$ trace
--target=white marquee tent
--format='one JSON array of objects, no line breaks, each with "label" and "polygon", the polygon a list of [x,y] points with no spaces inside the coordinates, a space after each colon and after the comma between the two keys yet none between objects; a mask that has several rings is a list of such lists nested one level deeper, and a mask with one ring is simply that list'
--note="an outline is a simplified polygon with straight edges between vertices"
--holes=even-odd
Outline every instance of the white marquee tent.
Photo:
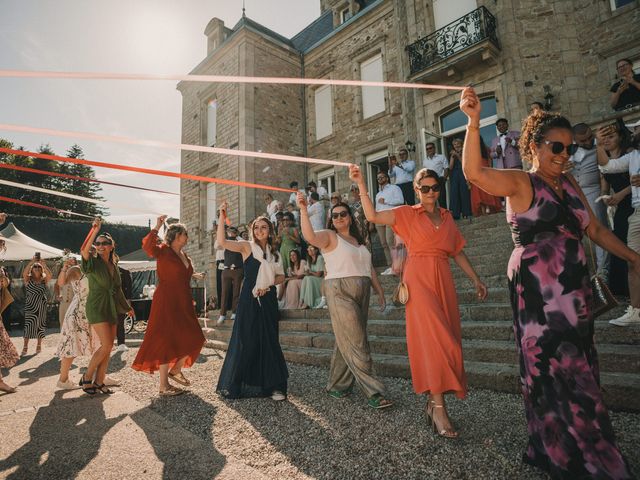
[{"label": "white marquee tent", "polygon": [[0,254],[0,260],[9,261],[26,261],[31,260],[36,252],[40,252],[41,258],[46,259],[58,258],[63,255],[63,251],[54,247],[47,245],[32,238],[24,234],[15,227],[13,223],[9,223],[5,228],[0,231],[0,238],[5,241],[6,251]]}]

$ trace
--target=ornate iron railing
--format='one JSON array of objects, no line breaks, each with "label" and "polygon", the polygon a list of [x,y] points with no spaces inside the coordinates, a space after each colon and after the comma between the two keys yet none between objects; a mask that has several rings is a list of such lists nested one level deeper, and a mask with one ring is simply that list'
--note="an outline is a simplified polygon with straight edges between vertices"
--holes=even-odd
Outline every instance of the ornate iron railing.
[{"label": "ornate iron railing", "polygon": [[474,45],[486,40],[491,41],[496,47],[500,48],[496,30],[496,18],[482,5],[477,9],[450,23],[442,28],[406,47],[409,57],[411,75],[419,72],[430,66],[435,64]]}]

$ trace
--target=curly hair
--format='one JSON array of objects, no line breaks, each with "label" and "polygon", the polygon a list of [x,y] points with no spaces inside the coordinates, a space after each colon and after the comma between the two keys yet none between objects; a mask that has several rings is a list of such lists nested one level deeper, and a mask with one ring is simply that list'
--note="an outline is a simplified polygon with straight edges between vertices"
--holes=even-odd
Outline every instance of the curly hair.
[{"label": "curly hair", "polygon": [[184,234],[188,234],[187,228],[184,224],[180,223],[174,223],[169,226],[165,235],[164,241],[168,246],[172,246],[171,245],[178,235]]},{"label": "curly hair", "polygon": [[[274,244],[275,236],[276,238],[274,226],[268,217],[264,215],[260,215],[251,222],[249,226],[249,235],[250,241],[254,241],[253,233],[254,225],[259,221],[264,221],[268,226],[269,231],[268,235],[267,242],[268,247],[276,262],[280,259],[279,255],[278,250]],[[264,256],[266,260],[267,254],[265,251]]]},{"label": "curly hair", "polygon": [[572,126],[570,121],[565,117],[558,113],[536,110],[523,120],[519,144],[521,156],[521,158],[532,164],[534,156],[530,146],[531,143],[539,144],[543,141],[546,134],[553,129],[564,129],[572,133]]},{"label": "curly hair", "polygon": [[330,229],[337,233],[337,230],[333,223],[333,219],[331,217],[333,210],[339,207],[345,208],[350,218],[349,235],[356,239],[359,245],[363,245],[364,241],[361,235],[354,219],[353,214],[349,205],[343,202],[339,202],[331,208],[330,212],[329,225],[329,229]]}]

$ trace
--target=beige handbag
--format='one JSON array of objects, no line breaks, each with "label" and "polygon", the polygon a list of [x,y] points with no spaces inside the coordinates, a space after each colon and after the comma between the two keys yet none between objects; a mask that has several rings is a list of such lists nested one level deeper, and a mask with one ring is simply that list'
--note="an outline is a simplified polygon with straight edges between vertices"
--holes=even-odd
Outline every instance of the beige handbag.
[{"label": "beige handbag", "polygon": [[406,261],[407,255],[406,251],[401,255],[400,268],[399,274],[400,276],[400,280],[397,286],[394,291],[392,298],[393,304],[397,307],[404,305],[408,302],[409,298],[409,291],[407,286],[403,279],[404,266]]}]

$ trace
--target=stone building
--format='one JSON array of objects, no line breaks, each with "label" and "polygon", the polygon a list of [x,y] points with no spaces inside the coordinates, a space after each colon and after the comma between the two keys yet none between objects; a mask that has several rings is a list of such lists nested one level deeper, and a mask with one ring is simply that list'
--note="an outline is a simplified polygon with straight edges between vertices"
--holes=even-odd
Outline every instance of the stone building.
[{"label": "stone building", "polygon": [[[534,100],[569,116],[570,120],[599,124],[612,120],[608,91],[615,78],[615,60],[630,57],[640,69],[640,2],[636,0],[507,0],[499,2],[482,0],[321,0],[321,16],[290,40],[244,16],[230,29],[216,17],[206,26],[207,56],[191,73],[206,74],[377,80],[452,85],[473,84],[483,99],[482,135],[488,142],[495,134],[495,119],[505,116],[516,129]],[[366,173],[371,193],[375,191],[375,171],[386,166],[386,156],[406,144],[420,165],[426,141],[435,141],[442,152],[449,148],[451,138],[464,133],[465,118],[457,108],[460,93],[442,90],[235,84],[181,83],[177,86],[183,97],[183,143],[298,155],[360,163]],[[242,158],[184,151],[182,158],[182,172],[288,187],[289,182],[323,181],[330,191],[347,192],[349,182],[346,169]],[[225,198],[231,203],[230,215],[234,223],[244,223],[265,210],[264,191],[183,181],[181,191],[198,196],[183,196],[180,215],[192,231],[189,250],[198,270],[213,265],[211,231],[217,203]],[[627,120],[640,117],[639,107],[621,113]],[[287,195],[277,193],[273,196],[284,200]]]}]

